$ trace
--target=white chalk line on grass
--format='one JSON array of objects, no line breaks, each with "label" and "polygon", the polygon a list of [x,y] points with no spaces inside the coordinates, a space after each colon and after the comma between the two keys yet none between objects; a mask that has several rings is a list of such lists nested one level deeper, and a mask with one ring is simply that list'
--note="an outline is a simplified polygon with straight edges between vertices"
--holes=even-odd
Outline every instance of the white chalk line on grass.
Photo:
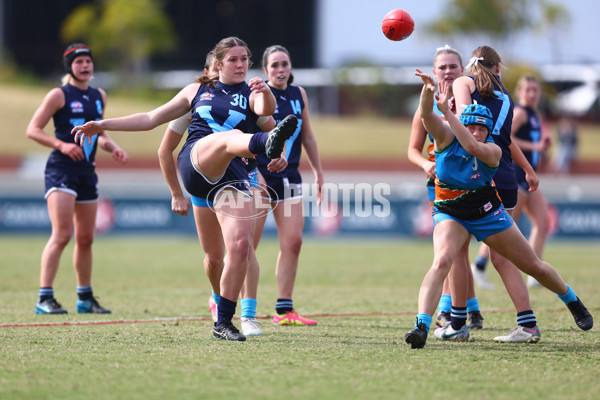
[{"label": "white chalk line on grass", "polygon": [[[166,318],[119,320],[78,321],[39,322],[9,323],[0,324],[0,328],[48,327],[73,326],[109,325],[126,324],[161,323],[169,322],[208,321],[212,322],[212,317],[164,317]],[[383,316],[393,316],[412,315],[416,313],[415,311],[402,311],[398,312],[357,312],[335,313],[305,314],[304,317],[313,318],[346,317]],[[493,313],[506,313],[515,312],[515,309],[491,309],[489,310],[482,310],[482,314]],[[553,312],[566,311],[562,308],[560,309],[555,309],[535,310],[538,312]],[[263,316],[256,316],[257,319],[271,319],[272,315],[265,315]],[[592,311],[595,309],[588,309]]]}]

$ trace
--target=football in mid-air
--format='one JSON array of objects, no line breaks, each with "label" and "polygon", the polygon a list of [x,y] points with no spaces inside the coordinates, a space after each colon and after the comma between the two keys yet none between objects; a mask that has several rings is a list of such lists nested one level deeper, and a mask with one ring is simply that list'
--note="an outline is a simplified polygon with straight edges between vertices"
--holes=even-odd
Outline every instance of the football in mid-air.
[{"label": "football in mid-air", "polygon": [[414,22],[409,13],[401,9],[394,9],[386,14],[382,23],[382,31],[387,38],[393,41],[400,41],[405,39],[411,35],[414,29]]}]

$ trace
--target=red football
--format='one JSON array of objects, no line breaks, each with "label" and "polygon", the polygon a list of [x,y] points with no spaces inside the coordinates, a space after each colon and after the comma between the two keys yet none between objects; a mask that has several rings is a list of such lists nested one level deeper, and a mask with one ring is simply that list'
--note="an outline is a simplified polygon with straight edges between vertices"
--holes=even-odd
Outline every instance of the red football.
[{"label": "red football", "polygon": [[414,29],[414,22],[409,13],[401,9],[396,9],[387,13],[383,19],[382,26],[382,31],[387,38],[394,41],[400,41],[405,39],[411,35]]}]

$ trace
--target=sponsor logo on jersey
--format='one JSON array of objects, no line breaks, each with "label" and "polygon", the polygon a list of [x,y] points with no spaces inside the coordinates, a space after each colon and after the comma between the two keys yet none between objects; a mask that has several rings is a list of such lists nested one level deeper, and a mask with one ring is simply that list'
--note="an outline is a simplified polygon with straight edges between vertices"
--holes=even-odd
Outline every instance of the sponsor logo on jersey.
[{"label": "sponsor logo on jersey", "polygon": [[215,95],[211,93],[205,92],[200,97],[200,101],[207,100],[212,100],[213,97],[215,97]]},{"label": "sponsor logo on jersey", "polygon": [[83,104],[79,101],[74,101],[70,103],[70,105],[71,111],[74,113],[82,113],[84,112],[84,108]]},{"label": "sponsor logo on jersey", "polygon": [[470,178],[472,180],[477,180],[481,177],[481,173],[479,172],[475,172],[477,173],[472,174]]}]

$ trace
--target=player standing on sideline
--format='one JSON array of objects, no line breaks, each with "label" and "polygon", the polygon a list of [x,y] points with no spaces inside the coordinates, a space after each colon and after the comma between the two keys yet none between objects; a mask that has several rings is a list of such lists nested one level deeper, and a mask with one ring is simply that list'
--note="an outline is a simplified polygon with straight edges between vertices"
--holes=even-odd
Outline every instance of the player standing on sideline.
[{"label": "player standing on sideline", "polygon": [[[286,157],[288,164],[287,169],[274,171],[268,168],[270,160],[262,155],[257,155],[258,168],[265,181],[268,192],[265,194],[270,202],[277,228],[280,248],[276,268],[276,276],[278,287],[278,294],[273,321],[274,325],[294,325],[299,326],[316,325],[317,321],[302,317],[295,310],[292,298],[302,242],[302,235],[304,224],[304,216],[302,198],[302,180],[298,168],[303,147],[306,152],[310,165],[313,171],[317,193],[317,204],[321,202],[321,191],[324,180],[316,139],[310,123],[308,101],[304,88],[293,85],[292,65],[290,55],[285,47],[278,45],[267,47],[263,54],[262,67],[268,78],[267,82],[277,101],[277,108],[273,116],[277,122],[290,114],[298,116],[298,127],[286,144]],[[255,247],[258,246],[266,218],[266,215],[257,222],[257,233],[255,237]]]},{"label": "player standing on sideline", "polygon": [[[225,247],[220,226],[216,215],[212,208],[213,203],[193,195],[191,204],[184,195],[177,176],[176,162],[172,154],[179,144],[191,121],[191,110],[183,116],[169,123],[158,151],[161,169],[172,194],[172,208],[173,212],[186,216],[192,203],[197,233],[205,255],[203,263],[205,271],[211,285],[212,292],[209,298],[209,310],[215,323],[218,318],[217,308],[220,296],[220,281],[224,265]],[[242,333],[246,336],[261,336],[262,332],[256,319],[257,293],[259,274],[259,266],[257,258],[253,257],[250,261],[241,294],[241,305],[242,309],[241,320]],[[207,54],[204,70],[204,75],[215,76],[219,74],[215,64],[216,58],[212,51]],[[253,188],[258,188],[258,174],[255,159],[246,159],[250,182]],[[265,130],[271,129],[276,125],[274,120],[271,116],[258,118],[257,124]],[[280,158],[270,162],[275,165],[288,165]],[[198,82],[199,77],[194,81]]]},{"label": "player standing on sideline", "polygon": [[[449,281],[452,277],[452,269],[448,277],[444,282],[444,286],[438,307],[439,312],[436,322],[436,327],[444,327],[451,322],[451,315],[454,314],[455,320],[469,317],[468,329],[483,329],[483,318],[480,313],[479,304],[474,289],[472,275],[468,273],[468,292],[459,294],[453,298],[451,294]],[[435,199],[435,160],[433,138],[425,131],[418,108],[413,117],[411,133],[408,150],[408,159],[416,166],[424,170],[428,177],[427,186],[429,202],[432,207]],[[450,95],[452,100],[452,94],[451,86],[454,80],[463,75],[462,59],[459,52],[447,45],[437,49],[434,59],[433,68],[433,73],[438,82],[444,81],[449,85]],[[468,254],[469,242],[467,242],[458,255],[455,262],[469,264]],[[430,141],[428,148],[429,159],[423,158],[422,151],[428,136]],[[439,115],[441,113],[434,102],[434,109]],[[455,104],[451,101],[451,109]]]},{"label": "player standing on sideline", "polygon": [[[434,263],[423,280],[419,294],[419,310],[414,329],[406,333],[405,340],[413,348],[424,348],[435,307],[442,289],[443,282],[449,271],[456,256],[471,234],[488,244],[490,248],[506,257],[525,273],[533,276],[546,287],[557,295],[567,305],[579,327],[585,331],[593,327],[593,318],[580,300],[552,266],[537,257],[510,216],[505,210],[492,184],[492,178],[498,168],[503,152],[491,137],[493,126],[492,115],[487,107],[477,104],[468,105],[457,118],[448,105],[449,90],[446,83],[442,81],[439,86],[438,107],[448,122],[443,121],[433,109],[435,86],[431,77],[418,70],[416,74],[424,83],[420,101],[420,111],[425,128],[434,138],[436,157],[436,198],[433,211],[434,225]],[[435,336],[443,340],[466,341],[470,335],[465,324],[457,330],[449,325],[435,330]],[[525,332],[539,333],[537,326]]]},{"label": "player standing on sideline", "polygon": [[226,253],[223,271],[220,281],[220,298],[218,306],[218,319],[213,328],[213,338],[245,342],[246,338],[232,323],[238,298],[253,252],[253,217],[254,210],[248,185],[248,175],[245,164],[240,157],[252,157],[263,152],[274,159],[280,156],[285,142],[296,129],[297,119],[293,116],[287,116],[273,131],[245,134],[258,117],[272,115],[276,106],[275,98],[263,80],[256,77],[245,83],[251,53],[244,41],[236,37],[221,39],[214,49],[219,77],[202,76],[199,83],[189,84],[167,103],[152,111],[96,122],[89,122],[72,130],[76,137],[90,137],[103,130],[144,131],[178,118],[193,109],[187,139],[178,156],[178,166],[184,186],[191,195],[213,202],[225,244]]},{"label": "player standing on sideline", "polygon": [[[538,105],[541,95],[541,87],[539,81],[531,75],[527,75],[520,78],[517,84],[516,90],[519,105],[515,108],[512,124],[512,139],[519,147],[536,172],[542,156],[551,144],[551,137],[543,135],[541,120],[538,109]],[[529,242],[538,257],[542,258],[543,251],[549,227],[547,201],[541,189],[530,191],[522,168],[515,166],[516,179],[519,186],[517,204],[513,212],[514,221],[518,221],[521,213],[525,212],[532,225]],[[530,275],[527,280],[527,286],[532,287],[541,285]]]},{"label": "player standing on sideline", "polygon": [[[77,291],[78,297],[76,308],[79,313],[111,313],[108,309],[101,307],[93,295],[92,284],[92,245],[94,236],[98,203],[98,180],[95,170],[95,154],[98,146],[111,154],[116,161],[126,163],[129,157],[103,130],[89,143],[79,146],[70,134],[72,127],[90,121],[102,119],[106,102],[106,92],[88,85],[94,74],[94,65],[91,51],[86,45],[78,43],[67,47],[63,54],[63,64],[67,73],[63,79],[63,87],[51,89],[33,116],[26,131],[27,137],[45,146],[53,148],[46,165],[45,174],[45,193],[52,229],[51,236],[42,253],[39,296],[35,309],[36,314],[64,314],[68,313],[54,298],[53,283],[59,267],[60,258],[74,231],[75,241],[73,261],[77,279]],[[54,123],[56,139],[45,133],[44,128],[52,117]]]}]

